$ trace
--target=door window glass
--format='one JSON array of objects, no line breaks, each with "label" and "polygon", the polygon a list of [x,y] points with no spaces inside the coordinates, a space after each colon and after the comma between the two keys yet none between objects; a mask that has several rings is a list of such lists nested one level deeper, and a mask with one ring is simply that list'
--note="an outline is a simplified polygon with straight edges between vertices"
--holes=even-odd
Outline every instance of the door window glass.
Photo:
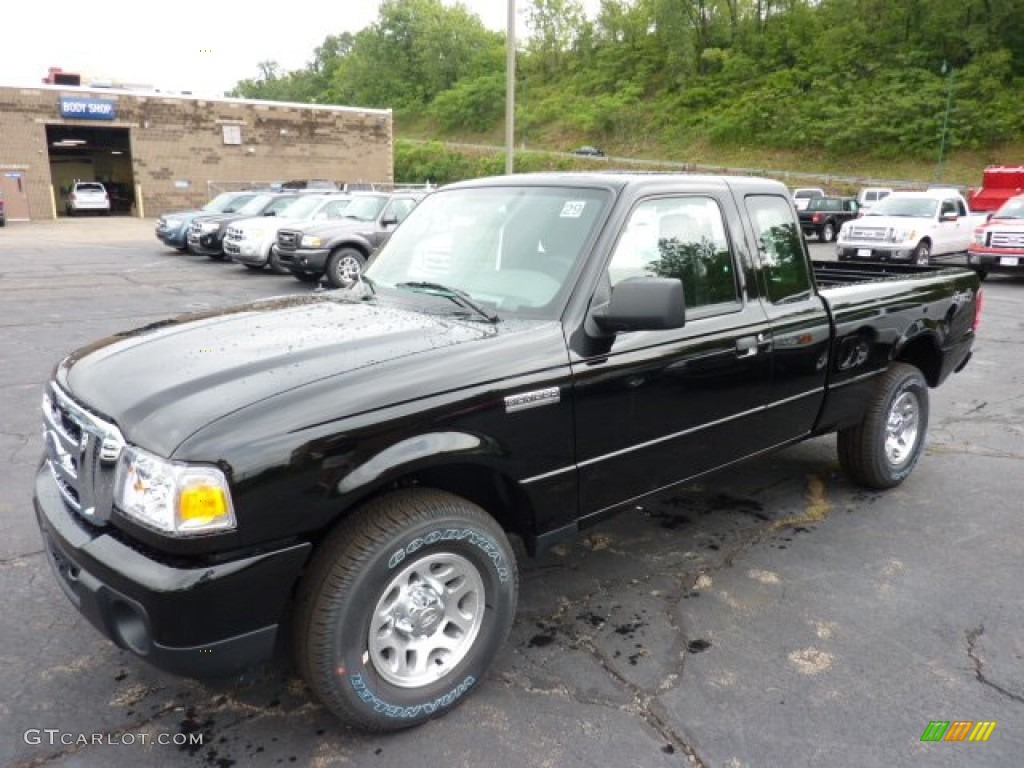
[{"label": "door window glass", "polygon": [[686,308],[739,302],[734,263],[720,209],[713,198],[699,196],[650,199],[638,205],[631,214],[617,245],[607,270],[611,286],[630,278],[644,276],[679,278],[683,284]]}]

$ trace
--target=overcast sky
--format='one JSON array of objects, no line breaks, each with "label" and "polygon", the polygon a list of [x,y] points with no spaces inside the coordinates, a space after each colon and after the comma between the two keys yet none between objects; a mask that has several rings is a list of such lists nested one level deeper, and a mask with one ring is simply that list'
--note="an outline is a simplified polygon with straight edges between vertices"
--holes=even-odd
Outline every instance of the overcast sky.
[{"label": "overcast sky", "polygon": [[[0,61],[0,85],[38,85],[51,66],[95,77],[150,85],[161,90],[180,91],[216,96],[233,87],[239,80],[258,76],[257,63],[274,59],[287,71],[303,67],[328,34],[361,30],[377,19],[379,0],[283,0],[279,2],[226,2],[222,0],[178,0],[156,4],[129,0],[13,0],[10,8],[1,0],[5,9],[1,15],[3,56]],[[463,0],[463,4],[493,30],[506,29],[507,0]],[[520,25],[528,0],[516,0]]]}]

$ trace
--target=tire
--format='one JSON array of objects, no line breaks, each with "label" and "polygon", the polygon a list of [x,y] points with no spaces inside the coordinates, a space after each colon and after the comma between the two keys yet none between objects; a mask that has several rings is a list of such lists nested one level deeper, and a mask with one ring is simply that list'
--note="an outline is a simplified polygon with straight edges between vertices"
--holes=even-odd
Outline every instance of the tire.
[{"label": "tire", "polygon": [[175,249],[180,253],[188,253],[189,249],[186,244],[186,246],[178,247]]},{"label": "tire", "polygon": [[896,362],[879,379],[861,423],[855,427],[838,431],[837,445],[840,464],[853,481],[862,486],[879,490],[893,487],[903,482],[913,469],[923,451],[928,424],[929,400],[927,384],[919,369],[909,364]]},{"label": "tire", "polygon": [[980,281],[985,281],[989,274],[989,270],[982,268],[977,268],[973,271],[975,271]]},{"label": "tire", "polygon": [[341,288],[351,285],[356,279],[365,264],[365,258],[359,250],[351,247],[340,247],[331,253],[327,262],[325,275],[328,283],[334,288]]},{"label": "tire", "polygon": [[826,222],[820,231],[819,240],[824,243],[830,243],[834,242],[836,233],[835,226],[832,222]]},{"label": "tire", "polygon": [[219,261],[225,261],[227,257],[222,253],[210,253],[206,255],[212,260]]},{"label": "tire", "polygon": [[391,731],[411,727],[452,710],[478,684],[511,630],[518,594],[518,577],[514,554],[501,527],[478,506],[444,491],[417,488],[397,491],[375,499],[337,526],[318,548],[296,597],[292,640],[300,672],[316,696],[345,723],[369,731]]},{"label": "tire", "polygon": [[917,246],[913,253],[913,259],[914,263],[920,266],[928,266],[931,262],[931,247],[929,242],[923,239]]},{"label": "tire", "polygon": [[263,271],[264,268],[263,265],[250,264],[246,263],[242,266],[244,266],[248,269],[256,272]]}]

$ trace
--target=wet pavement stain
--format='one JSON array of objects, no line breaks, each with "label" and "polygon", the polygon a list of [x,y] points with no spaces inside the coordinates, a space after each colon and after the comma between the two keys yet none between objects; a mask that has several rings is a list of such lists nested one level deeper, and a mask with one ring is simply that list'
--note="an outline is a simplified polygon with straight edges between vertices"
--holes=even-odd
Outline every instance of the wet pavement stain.
[{"label": "wet pavement stain", "polygon": [[542,648],[550,645],[555,642],[555,637],[552,635],[535,635],[527,642],[527,647],[534,648]]},{"label": "wet pavement stain", "polygon": [[697,639],[690,641],[687,645],[687,651],[692,654],[700,653],[707,650],[712,647],[712,643],[710,640],[702,639]]}]

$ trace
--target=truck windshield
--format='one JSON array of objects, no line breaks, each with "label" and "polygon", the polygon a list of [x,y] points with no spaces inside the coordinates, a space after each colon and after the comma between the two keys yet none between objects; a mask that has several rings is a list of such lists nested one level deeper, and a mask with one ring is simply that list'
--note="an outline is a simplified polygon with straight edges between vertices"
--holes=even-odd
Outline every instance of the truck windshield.
[{"label": "truck windshield", "polygon": [[553,317],[571,288],[571,276],[584,253],[611,195],[603,189],[511,186],[437,191],[423,200],[409,215],[366,269],[366,273],[378,286],[405,290],[403,284],[432,283],[463,291],[476,302],[497,311],[503,318],[510,315]]},{"label": "truck windshield", "polygon": [[935,216],[938,203],[937,199],[918,197],[900,197],[893,194],[876,203],[871,209],[868,215],[878,215],[919,218],[931,218]]},{"label": "truck windshield", "polygon": [[343,217],[364,221],[374,221],[383,208],[387,201],[387,198],[383,196],[357,196],[352,199],[350,203],[346,206]]},{"label": "truck windshield", "polygon": [[1009,200],[994,214],[993,218],[1006,219],[1024,219],[1024,197],[1016,197]]}]

